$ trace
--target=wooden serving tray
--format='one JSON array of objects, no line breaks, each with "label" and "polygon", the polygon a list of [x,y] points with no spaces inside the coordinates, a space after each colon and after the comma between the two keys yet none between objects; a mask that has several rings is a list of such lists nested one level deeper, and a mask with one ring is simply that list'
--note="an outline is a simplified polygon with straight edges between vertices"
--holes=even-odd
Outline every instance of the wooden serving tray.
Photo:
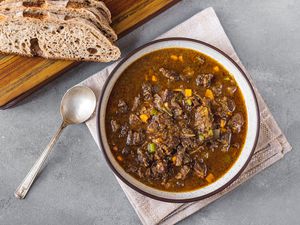
[{"label": "wooden serving tray", "polygon": [[[0,55],[0,109],[4,109],[9,108],[53,79],[66,70],[78,64],[79,62],[58,60],[49,60],[37,57],[33,58],[10,55],[8,56]],[[137,27],[170,7],[181,0],[103,0],[111,11],[112,15],[112,26],[120,38]]]}]

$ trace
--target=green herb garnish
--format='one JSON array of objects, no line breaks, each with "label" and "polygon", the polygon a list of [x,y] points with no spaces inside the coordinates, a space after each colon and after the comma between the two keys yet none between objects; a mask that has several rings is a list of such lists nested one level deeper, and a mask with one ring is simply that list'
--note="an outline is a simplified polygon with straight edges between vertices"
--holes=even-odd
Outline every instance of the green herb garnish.
[{"label": "green herb garnish", "polygon": [[156,146],[155,143],[149,143],[148,146],[148,152],[152,154],[153,152],[154,154],[156,150]]}]

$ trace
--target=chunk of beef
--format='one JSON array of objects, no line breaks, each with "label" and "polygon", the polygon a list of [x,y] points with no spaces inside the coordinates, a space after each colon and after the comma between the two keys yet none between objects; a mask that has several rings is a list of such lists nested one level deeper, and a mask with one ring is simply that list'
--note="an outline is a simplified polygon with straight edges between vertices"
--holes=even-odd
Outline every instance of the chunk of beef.
[{"label": "chunk of beef", "polygon": [[173,96],[173,92],[168,89],[165,89],[163,92],[161,97],[163,102],[167,102],[171,100]]},{"label": "chunk of beef", "polygon": [[127,113],[128,111],[128,107],[125,101],[121,100],[119,100],[118,107],[118,112],[121,113]]},{"label": "chunk of beef", "polygon": [[234,101],[231,99],[224,96],[225,97],[219,98],[217,99],[216,104],[218,105],[217,109],[216,114],[223,118],[225,118],[232,114],[235,110],[236,109],[236,105]]},{"label": "chunk of beef", "polygon": [[226,89],[229,95],[232,96],[233,96],[237,89],[237,86],[228,86],[230,87],[226,87],[228,88]]},{"label": "chunk of beef", "polygon": [[142,143],[144,136],[142,132],[141,131],[137,132],[130,130],[129,130],[126,141],[126,144],[130,146],[135,145],[140,145]]},{"label": "chunk of beef", "polygon": [[166,136],[164,137],[168,138],[173,136],[176,137],[180,137],[180,127],[177,125],[175,120],[166,114],[161,114],[154,118],[158,121],[159,125],[160,131],[164,131],[166,132]]},{"label": "chunk of beef", "polygon": [[175,117],[179,117],[183,114],[183,110],[179,103],[177,102],[176,97],[173,97],[171,100],[171,102],[170,107],[173,112],[173,113]]},{"label": "chunk of beef", "polygon": [[139,145],[143,143],[144,137],[144,135],[142,131],[138,131],[140,132],[134,132],[133,135],[133,142],[135,145]]},{"label": "chunk of beef", "polygon": [[126,156],[130,154],[130,147],[129,146],[125,146],[122,150],[122,152],[121,150],[122,155]]},{"label": "chunk of beef", "polygon": [[218,82],[213,86],[211,88],[215,96],[219,96],[222,95],[223,86],[222,83]]},{"label": "chunk of beef", "polygon": [[226,152],[229,150],[231,144],[232,134],[229,128],[226,132],[221,135],[221,139],[219,140],[222,144],[221,151]]},{"label": "chunk of beef", "polygon": [[141,99],[141,98],[139,94],[138,96],[134,98],[134,100],[133,105],[131,110],[134,111],[136,111],[140,103]]},{"label": "chunk of beef", "polygon": [[197,148],[198,144],[197,139],[193,137],[194,138],[181,138],[181,143],[184,148],[188,149],[192,149]]},{"label": "chunk of beef", "polygon": [[204,106],[201,106],[196,108],[195,117],[195,121],[194,125],[196,129],[200,132],[204,134],[208,134],[212,130],[213,122],[210,110],[208,107]]},{"label": "chunk of beef", "polygon": [[159,114],[153,118],[152,117],[152,121],[156,121],[158,125],[158,132],[167,131],[167,127],[172,124],[172,120],[165,114]]},{"label": "chunk of beef", "polygon": [[163,145],[161,144],[159,144],[159,147],[157,147],[155,152],[153,156],[154,161],[160,161],[164,159],[165,155],[165,153],[163,149],[162,150]]},{"label": "chunk of beef", "polygon": [[159,110],[161,112],[163,112],[169,116],[172,116],[172,113],[169,108],[165,106],[163,102],[161,97],[157,94],[155,94],[154,97],[154,101],[153,101],[155,108]]},{"label": "chunk of beef", "polygon": [[199,56],[196,56],[193,61],[198,64],[203,65],[205,63],[205,59]]},{"label": "chunk of beef", "polygon": [[235,111],[236,107],[236,106],[235,102],[231,99],[228,98],[227,103],[227,107],[229,111],[230,113],[231,111],[231,113]]},{"label": "chunk of beef", "polygon": [[182,128],[181,133],[182,131],[182,137],[186,138],[195,137],[196,136],[193,131],[192,129],[186,128]]},{"label": "chunk of beef", "polygon": [[175,117],[179,117],[183,114],[183,110],[180,108],[176,108],[173,110],[174,114]]},{"label": "chunk of beef", "polygon": [[170,104],[171,109],[176,110],[174,109],[178,109],[182,110],[182,109],[176,98],[176,96],[172,98]]},{"label": "chunk of beef", "polygon": [[144,174],[141,167],[140,167],[137,172],[138,176],[141,178],[145,177],[144,176]]},{"label": "chunk of beef", "polygon": [[157,176],[166,172],[166,167],[163,163],[162,161],[158,161],[155,165],[153,165],[151,169],[154,176],[157,177]]},{"label": "chunk of beef", "polygon": [[134,145],[133,142],[133,132],[134,131],[130,130],[129,129],[126,141],[127,146],[128,145]]},{"label": "chunk of beef", "polygon": [[125,124],[121,126],[121,128],[119,136],[121,138],[126,136],[129,129],[128,124]]},{"label": "chunk of beef", "polygon": [[130,124],[132,128],[136,128],[140,126],[138,125],[142,125],[140,124],[142,123],[138,116],[132,113],[131,115],[130,113],[129,120],[129,124]]},{"label": "chunk of beef", "polygon": [[241,131],[242,127],[244,124],[244,119],[241,113],[238,113],[234,114],[232,118],[229,120],[228,124],[231,129],[232,129],[233,133],[239,133]]},{"label": "chunk of beef", "polygon": [[185,75],[180,73],[179,76],[181,80],[187,83],[189,83],[191,78]]},{"label": "chunk of beef", "polygon": [[144,100],[148,101],[152,100],[152,85],[149,83],[143,83],[142,86],[142,92]]},{"label": "chunk of beef", "polygon": [[111,120],[111,127],[113,132],[117,132],[119,130],[120,126],[116,121],[117,120]]},{"label": "chunk of beef", "polygon": [[201,86],[205,88],[206,88],[210,87],[212,80],[214,76],[215,75],[208,73],[210,74],[201,74],[197,76],[196,81],[197,86]]},{"label": "chunk of beef", "polygon": [[175,166],[181,166],[183,163],[184,156],[185,154],[185,150],[183,149],[181,149],[177,151],[176,157]]},{"label": "chunk of beef", "polygon": [[147,168],[145,172],[145,176],[148,177],[152,176],[151,175],[151,171],[150,168]]},{"label": "chunk of beef", "polygon": [[155,94],[154,97],[154,101],[153,101],[155,108],[156,108],[161,111],[162,111],[163,103],[163,101],[161,97],[157,94]]},{"label": "chunk of beef", "polygon": [[137,156],[138,162],[142,164],[144,167],[148,167],[149,165],[148,158],[147,160],[147,155],[143,152],[141,148],[138,148],[137,151]]},{"label": "chunk of beef", "polygon": [[181,180],[185,180],[185,179],[187,175],[190,171],[190,168],[186,165],[184,165],[180,170],[175,177],[176,179]]},{"label": "chunk of beef", "polygon": [[206,177],[207,173],[207,168],[206,164],[202,161],[198,162],[195,162],[195,163],[193,167],[194,172],[199,178],[204,179]]},{"label": "chunk of beef", "polygon": [[213,152],[219,149],[220,147],[218,146],[220,146],[219,142],[218,142],[214,140],[210,140],[207,144],[207,146],[211,152]]},{"label": "chunk of beef", "polygon": [[172,81],[179,81],[180,79],[180,75],[176,72],[172,70],[169,70],[164,68],[160,68],[159,70],[163,76]]},{"label": "chunk of beef", "polygon": [[180,143],[180,138],[176,136],[177,131],[175,131],[176,128],[174,128],[174,132],[175,130],[174,134],[167,132],[165,132],[165,135],[166,139],[164,141],[165,146],[167,146],[166,151],[168,152],[172,149],[177,147]]},{"label": "chunk of beef", "polygon": [[126,172],[131,173],[137,173],[138,169],[136,166],[129,165],[125,168]]},{"label": "chunk of beef", "polygon": [[159,126],[160,125],[156,122],[158,121],[152,120],[147,127],[147,133],[154,133],[158,132]]}]

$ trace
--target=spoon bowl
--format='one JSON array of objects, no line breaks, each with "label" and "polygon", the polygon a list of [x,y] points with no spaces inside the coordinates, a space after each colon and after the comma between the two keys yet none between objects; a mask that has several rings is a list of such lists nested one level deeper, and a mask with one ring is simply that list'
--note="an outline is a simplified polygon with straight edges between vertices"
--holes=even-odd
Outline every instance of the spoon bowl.
[{"label": "spoon bowl", "polygon": [[68,124],[77,124],[82,123],[89,119],[93,113],[96,106],[96,97],[92,90],[90,88],[83,86],[77,86],[68,90],[63,97],[61,103],[60,111],[64,122]]}]

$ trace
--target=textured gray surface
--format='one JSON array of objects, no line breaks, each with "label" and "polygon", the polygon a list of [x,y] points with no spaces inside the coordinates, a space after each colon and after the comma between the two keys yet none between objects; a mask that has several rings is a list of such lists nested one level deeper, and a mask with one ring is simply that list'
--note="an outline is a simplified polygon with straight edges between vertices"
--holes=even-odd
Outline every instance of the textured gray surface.
[{"label": "textured gray surface", "polygon": [[[236,190],[180,223],[181,224],[195,224],[216,225],[220,224],[243,225],[253,224],[274,225],[299,224],[300,200],[300,156],[299,152],[300,142],[300,106],[299,102],[300,92],[300,2],[296,0],[264,0],[243,1],[239,0],[186,0],[146,24],[121,40],[120,44],[124,54],[138,46],[154,38],[208,6],[213,6],[244,65],[249,71],[278,122],[294,149],[283,159],[241,186]],[[31,96],[14,108],[0,113],[0,225],[21,224],[27,225],[54,224],[90,225],[95,224],[139,224],[140,222],[108,167],[84,124],[66,129],[55,149],[46,167],[33,187],[26,200],[21,201],[14,198],[13,192],[46,145],[60,123],[59,106],[60,99],[67,89],[105,66],[93,63],[85,63],[75,68]]]}]

